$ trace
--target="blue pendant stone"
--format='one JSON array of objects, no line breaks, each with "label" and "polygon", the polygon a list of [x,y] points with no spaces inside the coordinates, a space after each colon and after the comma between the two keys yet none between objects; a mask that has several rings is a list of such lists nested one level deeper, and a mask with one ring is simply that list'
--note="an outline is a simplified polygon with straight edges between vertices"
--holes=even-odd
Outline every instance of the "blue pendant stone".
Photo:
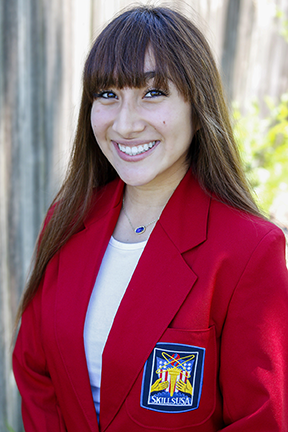
[{"label": "blue pendant stone", "polygon": [[146,228],[145,226],[140,226],[136,228],[135,231],[136,234],[141,234],[145,232]]}]

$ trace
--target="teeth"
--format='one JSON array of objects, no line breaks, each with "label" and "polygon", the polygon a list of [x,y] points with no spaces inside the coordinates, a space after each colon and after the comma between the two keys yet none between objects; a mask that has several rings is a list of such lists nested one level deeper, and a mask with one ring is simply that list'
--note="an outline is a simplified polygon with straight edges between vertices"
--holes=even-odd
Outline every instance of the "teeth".
[{"label": "teeth", "polygon": [[135,146],[131,147],[122,145],[121,144],[117,144],[120,151],[129,155],[133,155],[134,156],[145,152],[152,148],[156,143],[156,141],[152,141],[143,145]]}]

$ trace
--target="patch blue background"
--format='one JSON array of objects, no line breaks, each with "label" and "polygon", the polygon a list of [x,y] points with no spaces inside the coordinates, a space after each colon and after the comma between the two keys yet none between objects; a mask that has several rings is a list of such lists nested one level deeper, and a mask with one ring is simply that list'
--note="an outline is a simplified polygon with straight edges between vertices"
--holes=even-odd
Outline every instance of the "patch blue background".
[{"label": "patch blue background", "polygon": [[[140,405],[143,408],[155,411],[169,413],[178,413],[185,412],[197,409],[199,406],[202,388],[203,380],[205,349],[200,347],[181,344],[159,342],[156,345],[145,364],[144,369],[142,383]],[[193,391],[192,396],[192,403],[188,405],[162,405],[149,403],[151,382],[155,382],[158,378],[156,371],[157,367],[156,356],[156,349],[158,352],[158,349],[163,352],[168,351],[173,351],[173,353],[178,353],[181,357],[181,354],[197,354],[198,360],[194,365],[192,376],[195,374]],[[152,396],[167,397],[167,392],[155,392]],[[190,397],[186,394],[178,392],[176,397]],[[154,361],[154,370],[152,370],[153,366],[153,359]]]}]

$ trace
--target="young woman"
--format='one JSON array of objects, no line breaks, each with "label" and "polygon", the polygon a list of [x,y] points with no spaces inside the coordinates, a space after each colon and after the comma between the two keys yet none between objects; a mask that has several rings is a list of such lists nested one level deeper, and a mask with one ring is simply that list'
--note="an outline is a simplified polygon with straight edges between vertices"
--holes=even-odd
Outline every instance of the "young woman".
[{"label": "young woman", "polygon": [[288,430],[287,368],[288,360],[288,281],[284,255],[285,241],[282,231],[261,217],[253,201],[241,168],[222,92],[220,78],[209,48],[202,34],[188,19],[171,9],[143,6],[122,13],[109,24],[95,41],[84,68],[83,94],[75,143],[68,175],[47,216],[39,241],[33,270],[19,310],[22,321],[14,352],[14,372],[22,398],[23,418],[26,432],[93,432],[195,431],[272,432]]}]

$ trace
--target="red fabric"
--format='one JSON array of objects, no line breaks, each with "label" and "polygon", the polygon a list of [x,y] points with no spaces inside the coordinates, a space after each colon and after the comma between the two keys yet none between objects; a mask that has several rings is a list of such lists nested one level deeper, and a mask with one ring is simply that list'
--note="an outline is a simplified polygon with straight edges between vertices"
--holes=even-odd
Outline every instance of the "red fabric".
[{"label": "red fabric", "polygon": [[[100,422],[100,432],[188,431],[207,432],[265,432],[288,431],[288,279],[284,256],[285,241],[282,232],[272,224],[237,211],[208,197],[188,172],[169,201],[152,233],[121,303],[103,353]],[[13,357],[14,372],[22,398],[23,418],[26,432],[90,432],[99,430],[91,394],[84,350],[83,331],[87,307],[101,261],[121,209],[123,183],[118,180],[106,186],[88,216],[84,229],[74,235],[50,262],[38,292],[24,314]],[[185,413],[162,413],[140,408],[140,397],[144,364],[158,341],[198,346],[206,349],[202,392],[199,408]]]}]

